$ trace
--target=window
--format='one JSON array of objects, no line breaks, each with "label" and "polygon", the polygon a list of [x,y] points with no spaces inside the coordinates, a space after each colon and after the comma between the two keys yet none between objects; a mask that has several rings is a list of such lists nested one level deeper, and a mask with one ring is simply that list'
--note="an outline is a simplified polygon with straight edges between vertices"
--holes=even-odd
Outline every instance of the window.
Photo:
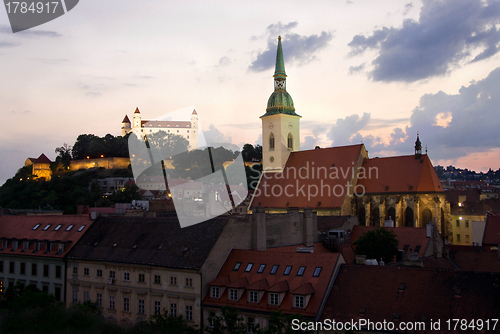
[{"label": "window", "polygon": [[[36,263],[32,263],[31,270],[31,275],[33,276],[37,276],[37,265]],[[3,265],[3,262],[2,263]]]},{"label": "window", "polygon": [[20,264],[20,273],[21,275],[25,275],[26,273],[26,263],[22,262]]},{"label": "window", "polygon": [[58,231],[62,226],[62,224],[60,224],[55,227],[54,231]]},{"label": "window", "polygon": [[97,269],[96,274],[97,277],[102,277],[102,269]]},{"label": "window", "polygon": [[274,150],[275,146],[275,138],[273,133],[271,133],[269,137],[269,146],[270,150]]},{"label": "window", "polygon": [[83,292],[84,296],[84,302],[89,301],[89,291],[85,291]]},{"label": "window", "polygon": [[9,267],[9,273],[13,274],[15,271],[15,262],[11,261],[10,260]]},{"label": "window", "polygon": [[234,267],[233,270],[234,271],[238,271],[241,265],[241,262],[237,262]]},{"label": "window", "polygon": [[159,315],[161,311],[161,302],[159,301],[154,301],[154,313],[155,315]]},{"label": "window", "polygon": [[176,276],[171,276],[170,279],[170,285],[175,285],[173,286],[177,285],[177,280]]},{"label": "window", "polygon": [[255,328],[255,318],[253,318],[249,317],[247,321],[247,333],[253,333],[253,331]]},{"label": "window", "polygon": [[73,269],[73,275],[78,275],[78,267],[74,266]]},{"label": "window", "polygon": [[144,314],[144,301],[143,299],[139,299],[138,302],[138,313],[140,314]]},{"label": "window", "polygon": [[68,226],[65,231],[70,231],[74,225],[72,224]]},{"label": "window", "polygon": [[245,271],[246,272],[250,272],[253,266],[253,263],[249,263],[246,268]]},{"label": "window", "polygon": [[232,300],[238,300],[238,290],[236,289],[230,289],[229,299]]},{"label": "window", "polygon": [[295,296],[294,301],[294,307],[299,308],[304,308],[304,296]]},{"label": "window", "polygon": [[49,265],[45,264],[44,267],[43,272],[43,276],[45,277],[49,277]]},{"label": "window", "polygon": [[289,275],[291,271],[292,267],[293,266],[287,266],[285,269],[284,273],[282,274],[285,275]]},{"label": "window", "polygon": [[109,272],[109,277],[110,279],[114,279],[116,278],[115,273],[115,271],[111,270]]},{"label": "window", "polygon": [[61,300],[61,287],[57,286],[55,287],[55,291],[54,295],[56,300],[59,301]]},{"label": "window", "polygon": [[258,292],[256,291],[249,291],[249,302],[253,303],[257,303],[258,301]]},{"label": "window", "polygon": [[193,287],[193,282],[192,278],[186,278],[186,284],[185,282],[186,287]]},{"label": "window", "polygon": [[109,309],[113,309],[111,310],[115,309],[115,296],[111,295],[109,297]]},{"label": "window", "polygon": [[457,234],[457,242],[460,242],[460,234]]},{"label": "window", "polygon": [[78,291],[75,289],[73,289],[72,292],[72,301],[73,303],[77,303],[78,299]]},{"label": "window", "polygon": [[466,243],[469,243],[470,241],[469,235],[466,235]]},{"label": "window", "polygon": [[49,224],[45,226],[43,230],[45,231],[49,229],[51,225],[52,224]]},{"label": "window", "polygon": [[321,272],[322,267],[316,267],[313,274],[313,277],[319,277]]},{"label": "window", "polygon": [[78,230],[78,232],[82,232],[83,230],[86,226],[87,225],[82,225]]},{"label": "window", "polygon": [[211,297],[214,298],[219,298],[220,296],[220,288],[218,287],[212,287],[211,292]]},{"label": "window", "polygon": [[191,305],[187,305],[186,308],[186,312],[185,317],[187,321],[192,321],[193,319],[193,307]]},{"label": "window", "polygon": [[98,307],[102,307],[102,293],[97,293],[96,298],[97,305]]},{"label": "window", "polygon": [[125,312],[129,312],[129,308],[130,304],[129,299],[128,297],[124,297],[123,300],[123,309]]},{"label": "window", "polygon": [[279,265],[274,265],[271,270],[270,274],[272,274],[272,275],[276,274],[277,271],[279,267]]},{"label": "window", "polygon": [[138,276],[138,282],[140,283],[144,283],[145,281],[145,275],[142,273],[141,272]]},{"label": "window", "polygon": [[89,268],[84,268],[84,276],[89,276],[90,275],[89,272]]},{"label": "window", "polygon": [[161,284],[161,276],[159,275],[155,275],[154,278],[154,283],[157,284]]},{"label": "window", "polygon": [[306,267],[305,266],[301,266],[303,267],[300,267],[298,271],[297,276],[303,276],[304,272]]},{"label": "window", "polygon": [[170,316],[173,317],[177,317],[177,304],[175,303],[171,303],[170,306]]},{"label": "window", "polygon": [[126,281],[130,281],[130,273],[128,272],[124,272],[123,276],[123,280]]},{"label": "window", "polygon": [[270,305],[279,305],[279,297],[278,293],[270,293]]},{"label": "window", "polygon": [[294,149],[293,148],[293,137],[291,133],[288,134],[287,143],[287,148],[290,150]]},{"label": "window", "polygon": [[40,225],[41,224],[36,224],[33,228],[32,230],[36,230]]},{"label": "window", "polygon": [[261,273],[264,271],[264,270],[266,266],[265,264],[261,264],[259,267],[258,271],[256,272]]},{"label": "window", "polygon": [[465,225],[468,229],[469,227],[469,221],[467,220],[465,220]]},{"label": "window", "polygon": [[460,227],[460,221],[458,220],[456,220],[456,227]]}]

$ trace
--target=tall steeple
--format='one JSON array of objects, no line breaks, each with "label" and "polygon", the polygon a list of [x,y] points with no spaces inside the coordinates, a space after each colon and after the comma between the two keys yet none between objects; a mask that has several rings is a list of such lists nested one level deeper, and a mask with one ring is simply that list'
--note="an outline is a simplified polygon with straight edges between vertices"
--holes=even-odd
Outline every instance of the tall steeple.
[{"label": "tall steeple", "polygon": [[281,35],[278,39],[274,78],[274,91],[269,98],[267,104],[266,113],[260,117],[262,121],[263,155],[263,167],[265,171],[271,171],[276,172],[282,170],[291,152],[300,150],[300,116],[296,114],[292,98],[286,90],[286,76],[281,38]]},{"label": "tall steeple", "polygon": [[420,159],[422,152],[422,146],[420,141],[418,131],[417,134],[417,138],[415,144],[415,159]]}]

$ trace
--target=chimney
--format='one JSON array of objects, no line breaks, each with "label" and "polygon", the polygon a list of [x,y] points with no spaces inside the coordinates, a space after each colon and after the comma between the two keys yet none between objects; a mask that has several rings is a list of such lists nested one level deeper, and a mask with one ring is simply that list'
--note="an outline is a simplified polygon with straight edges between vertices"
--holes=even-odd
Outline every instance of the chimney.
[{"label": "chimney", "polygon": [[252,225],[252,248],[255,250],[266,250],[267,243],[266,226],[266,214],[264,209],[260,207],[256,207],[256,208],[252,217],[253,220]]},{"label": "chimney", "polygon": [[307,247],[312,247],[314,242],[314,231],[317,230],[317,222],[316,217],[312,210],[308,208],[304,208],[304,243]]}]

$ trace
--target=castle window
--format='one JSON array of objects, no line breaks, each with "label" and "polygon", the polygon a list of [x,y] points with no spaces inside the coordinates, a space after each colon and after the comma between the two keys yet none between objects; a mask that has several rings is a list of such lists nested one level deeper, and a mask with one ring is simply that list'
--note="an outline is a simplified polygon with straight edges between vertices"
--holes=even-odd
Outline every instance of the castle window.
[{"label": "castle window", "polygon": [[289,150],[293,150],[293,137],[291,133],[289,133],[288,136],[287,142],[287,146]]},{"label": "castle window", "polygon": [[275,148],[275,138],[273,133],[271,133],[269,139],[269,146],[270,150],[274,150]]}]

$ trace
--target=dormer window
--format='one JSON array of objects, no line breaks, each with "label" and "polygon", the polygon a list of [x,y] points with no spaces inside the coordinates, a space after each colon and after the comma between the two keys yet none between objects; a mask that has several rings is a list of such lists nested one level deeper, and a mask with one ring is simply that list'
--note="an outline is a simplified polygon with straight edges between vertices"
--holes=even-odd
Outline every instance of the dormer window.
[{"label": "dormer window", "polygon": [[306,267],[305,266],[301,266],[303,267],[300,267],[298,271],[297,276],[303,276],[304,272]]},{"label": "dormer window", "polygon": [[36,230],[41,224],[36,224],[33,228],[32,230]]},{"label": "dormer window", "polygon": [[319,277],[321,272],[322,267],[316,267],[314,272],[313,277]]},{"label": "dormer window", "polygon": [[245,271],[246,272],[250,272],[253,266],[253,263],[249,263],[246,268]]},{"label": "dormer window", "polygon": [[269,304],[272,305],[279,305],[279,294],[277,293],[270,293],[269,296]]},{"label": "dormer window", "polygon": [[82,225],[78,230],[78,232],[82,232],[83,230],[86,226],[87,225]]},{"label": "dormer window", "polygon": [[285,269],[284,273],[282,274],[286,276],[290,274],[292,267],[293,266],[287,266]]},{"label": "dormer window", "polygon": [[55,229],[54,230],[54,231],[58,231],[62,226],[62,224],[58,224],[60,225],[57,225]]},{"label": "dormer window", "polygon": [[265,264],[261,264],[257,272],[258,273],[262,273],[264,270],[266,266]]},{"label": "dormer window", "polygon": [[294,307],[297,308],[304,308],[304,296],[300,295],[296,295],[295,297],[294,295]]},{"label": "dormer window", "polygon": [[241,265],[241,262],[237,262],[234,267],[233,270],[234,271],[238,271]]},{"label": "dormer window", "polygon": [[42,229],[45,231],[49,229],[51,225],[52,224],[48,224]]},{"label": "dormer window", "polygon": [[68,226],[65,231],[70,231],[73,227],[75,225],[72,224]]},{"label": "dormer window", "polygon": [[270,274],[275,275],[279,267],[279,265],[274,265],[271,270]]},{"label": "dormer window", "polygon": [[220,298],[220,287],[212,287],[211,290],[211,297],[214,298]]}]

